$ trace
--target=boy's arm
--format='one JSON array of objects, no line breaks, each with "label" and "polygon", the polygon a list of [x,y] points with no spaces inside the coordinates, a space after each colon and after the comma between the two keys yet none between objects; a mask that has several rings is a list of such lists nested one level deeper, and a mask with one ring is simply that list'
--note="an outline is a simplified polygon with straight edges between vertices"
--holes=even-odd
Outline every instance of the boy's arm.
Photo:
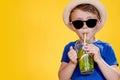
[{"label": "boy's arm", "polygon": [[107,80],[119,80],[120,78],[120,72],[117,66],[118,65],[114,65],[110,66],[102,59],[100,60],[98,60],[97,63],[100,69],[104,76]]},{"label": "boy's arm", "polygon": [[70,60],[68,63],[63,61],[62,62],[59,70],[58,77],[59,75],[59,80],[70,80],[71,77],[76,67],[77,63],[77,54],[75,50],[74,50],[72,46],[71,45],[69,52],[68,53],[68,57]]},{"label": "boy's arm", "polygon": [[77,64],[74,64],[74,63],[70,61],[69,63],[63,62],[62,62],[58,73],[59,79],[60,80],[70,80],[73,73],[75,69]]}]

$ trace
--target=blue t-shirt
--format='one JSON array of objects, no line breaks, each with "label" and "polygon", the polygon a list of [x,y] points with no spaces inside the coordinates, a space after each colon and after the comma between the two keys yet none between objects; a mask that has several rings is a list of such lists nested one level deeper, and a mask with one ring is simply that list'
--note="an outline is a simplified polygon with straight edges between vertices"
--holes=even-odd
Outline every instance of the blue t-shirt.
[{"label": "blue t-shirt", "polygon": [[[118,64],[114,51],[110,45],[108,43],[100,41],[100,40],[97,41],[93,43],[93,44],[99,48],[100,49],[100,53],[102,57],[107,64],[111,66],[112,65],[118,65]],[[95,62],[94,68],[94,72],[92,74],[88,75],[81,75],[80,70],[78,64],[72,75],[71,79],[74,80],[105,80],[105,78],[99,68],[97,64]],[[68,63],[70,60],[68,57],[68,52],[70,48],[70,46],[73,46],[74,48],[76,41],[72,42],[71,42],[65,46],[62,57],[61,61],[64,62]]]}]

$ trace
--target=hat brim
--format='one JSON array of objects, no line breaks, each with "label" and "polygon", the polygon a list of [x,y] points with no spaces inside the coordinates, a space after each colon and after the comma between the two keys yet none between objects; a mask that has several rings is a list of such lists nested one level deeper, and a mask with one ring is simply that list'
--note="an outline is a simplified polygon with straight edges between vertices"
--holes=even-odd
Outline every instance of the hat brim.
[{"label": "hat brim", "polygon": [[63,14],[63,20],[67,27],[68,27],[72,30],[71,26],[69,24],[69,17],[72,10],[72,9],[81,4],[90,4],[97,8],[100,14],[101,21],[101,25],[98,29],[97,31],[98,31],[104,26],[106,19],[106,10],[104,6],[98,1],[100,0],[72,0],[65,8]]}]

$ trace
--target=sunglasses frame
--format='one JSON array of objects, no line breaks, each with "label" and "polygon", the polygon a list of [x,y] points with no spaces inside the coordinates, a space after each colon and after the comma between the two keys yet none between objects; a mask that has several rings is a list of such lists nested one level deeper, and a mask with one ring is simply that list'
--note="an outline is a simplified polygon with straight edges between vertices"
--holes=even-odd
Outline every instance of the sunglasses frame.
[{"label": "sunglasses frame", "polygon": [[[86,25],[87,25],[88,28],[94,28],[97,24],[98,21],[97,19],[89,19],[85,21],[82,21],[82,20],[75,20],[71,22],[76,29],[80,29],[83,28],[84,25],[84,22],[85,22]],[[90,24],[93,23],[94,20],[94,24]],[[76,24],[75,22],[77,22]],[[78,26],[79,23],[79,26]],[[90,22],[92,22],[90,23]],[[80,26],[81,25],[81,26]]]}]

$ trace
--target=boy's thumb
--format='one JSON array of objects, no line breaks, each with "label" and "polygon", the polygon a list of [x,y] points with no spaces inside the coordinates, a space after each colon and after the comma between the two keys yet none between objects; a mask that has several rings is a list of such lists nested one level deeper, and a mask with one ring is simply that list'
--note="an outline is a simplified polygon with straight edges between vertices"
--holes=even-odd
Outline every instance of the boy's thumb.
[{"label": "boy's thumb", "polygon": [[72,48],[74,47],[70,46],[70,50],[74,49]]}]

